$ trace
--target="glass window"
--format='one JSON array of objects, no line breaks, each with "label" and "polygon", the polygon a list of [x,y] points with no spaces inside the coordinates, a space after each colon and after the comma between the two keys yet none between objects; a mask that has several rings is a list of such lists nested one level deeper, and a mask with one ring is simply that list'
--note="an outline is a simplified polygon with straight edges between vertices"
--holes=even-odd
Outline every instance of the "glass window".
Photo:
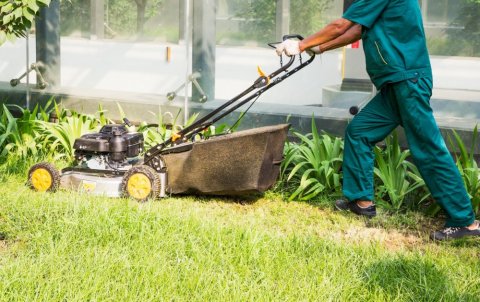
[{"label": "glass window", "polygon": [[[340,17],[344,1],[322,0],[217,0],[217,40],[215,78],[215,99],[224,100],[230,99],[250,86],[258,76],[256,70],[258,64],[267,75],[280,67],[280,61],[273,49],[268,47],[268,43],[278,41],[284,34],[299,34],[306,36],[318,30],[332,19]],[[341,50],[332,52],[326,53],[322,58],[318,57],[312,64],[268,91],[259,98],[258,103],[273,103],[283,105],[303,105],[322,106],[322,86],[341,83]],[[313,83],[308,80],[313,78],[317,80]],[[328,73],[324,67],[328,65]],[[304,55],[305,61],[309,55]]]},{"label": "glass window", "polygon": [[475,1],[465,0],[423,0],[424,23],[428,39],[428,43],[431,54],[437,55],[454,56],[472,56],[476,57],[480,56],[480,30],[478,24],[480,17],[480,3]]},{"label": "glass window", "polygon": [[[207,101],[224,102],[233,98],[253,84],[258,77],[257,65],[268,75],[282,66],[280,60],[268,43],[279,41],[284,34],[299,34],[306,36],[320,29],[326,24],[342,15],[345,0],[214,0],[216,16],[209,10],[204,31],[196,31],[198,43],[205,52],[193,58],[199,46],[191,47],[191,40],[185,36],[192,28],[195,6],[198,14],[198,1],[190,0],[190,18],[185,17],[186,0],[90,0],[61,1],[61,42],[62,86],[76,93],[86,93],[120,99],[135,98],[162,105],[168,95],[174,100],[181,100],[185,93],[192,96],[193,78],[199,81],[203,90],[215,95]],[[475,80],[479,78],[480,34],[480,2],[468,0],[420,0],[435,79],[432,103],[435,108],[441,105],[448,109],[436,111],[436,114],[464,116],[466,105],[471,106],[467,113],[480,116],[480,110],[475,107],[480,100],[480,93]],[[362,49],[342,48],[317,56],[313,63],[269,90],[259,98],[256,107],[268,110],[278,110],[282,108],[291,113],[291,105],[310,114],[313,107],[341,106],[344,113],[353,101],[368,98],[370,91],[342,91],[343,85],[351,74],[368,81]],[[0,76],[2,81],[9,81],[25,72],[26,40],[21,38],[14,44],[5,44],[0,49]],[[190,68],[204,54],[210,56],[203,66],[214,67],[211,73]],[[31,35],[29,61],[35,61],[35,36]],[[325,102],[326,98],[333,99],[331,103]],[[185,29],[187,22],[191,28]]]},{"label": "glass window", "polygon": [[[143,99],[152,105],[164,103],[168,94],[175,101],[183,100],[185,91],[182,87],[187,77],[187,51],[184,37],[185,13],[185,1],[171,0],[73,0],[61,2],[61,28],[62,38],[61,42],[62,86],[70,88],[71,93],[100,95],[107,100]],[[152,118],[154,114],[144,114],[149,111],[157,112],[158,108],[152,107],[148,109],[136,106],[134,110],[145,118]],[[118,112],[114,102],[109,102],[114,104],[113,111]]]},{"label": "glass window", "polygon": [[429,0],[427,4],[427,17],[426,19],[428,23],[446,23],[448,22],[447,18],[448,6],[448,0]]}]

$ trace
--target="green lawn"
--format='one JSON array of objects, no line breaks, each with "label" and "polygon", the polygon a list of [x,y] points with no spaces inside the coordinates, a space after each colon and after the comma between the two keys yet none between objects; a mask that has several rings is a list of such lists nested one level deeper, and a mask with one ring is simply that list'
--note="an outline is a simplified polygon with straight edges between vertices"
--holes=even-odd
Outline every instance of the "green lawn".
[{"label": "green lawn", "polygon": [[128,200],[97,197],[62,191],[54,194],[34,193],[24,186],[24,179],[16,175],[4,177],[0,190],[0,301],[480,301],[480,241],[475,239],[438,244],[428,241],[428,233],[434,226],[429,219],[413,213],[390,216],[383,214],[371,221],[332,211],[327,205],[283,201],[280,196],[270,193],[259,199],[234,199],[174,197],[141,204]]}]

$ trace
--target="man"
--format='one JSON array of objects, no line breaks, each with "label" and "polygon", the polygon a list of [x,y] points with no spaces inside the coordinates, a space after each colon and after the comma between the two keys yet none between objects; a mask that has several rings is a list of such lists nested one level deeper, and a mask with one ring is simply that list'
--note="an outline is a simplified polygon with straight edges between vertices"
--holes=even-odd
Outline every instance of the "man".
[{"label": "man", "polygon": [[347,45],[362,38],[366,60],[367,72],[379,92],[354,118],[346,129],[343,169],[343,191],[347,200],[338,200],[335,205],[337,209],[351,211],[359,215],[371,217],[376,216],[376,210],[373,200],[373,170],[374,162],[373,147],[387,136],[399,125],[403,127],[415,162],[433,197],[448,215],[444,228],[431,234],[431,239],[440,240],[470,236],[480,236],[480,224],[475,218],[471,203],[458,170],[448,150],[437,126],[429,103],[432,89],[432,74],[419,5],[417,0],[355,0],[341,18],[332,22],[316,33],[301,41],[287,40],[278,45],[276,50],[278,54],[296,55],[306,50],[319,53]]}]

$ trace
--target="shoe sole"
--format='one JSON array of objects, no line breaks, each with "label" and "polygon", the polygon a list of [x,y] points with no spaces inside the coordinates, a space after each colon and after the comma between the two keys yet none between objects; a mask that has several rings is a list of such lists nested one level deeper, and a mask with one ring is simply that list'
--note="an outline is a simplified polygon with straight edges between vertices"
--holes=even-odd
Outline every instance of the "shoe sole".
[{"label": "shoe sole", "polygon": [[349,212],[354,214],[360,216],[368,218],[372,218],[376,216],[376,212],[375,214],[361,214],[354,212],[347,206],[347,208],[343,208],[339,207],[335,202],[334,206],[336,210],[340,211]]}]

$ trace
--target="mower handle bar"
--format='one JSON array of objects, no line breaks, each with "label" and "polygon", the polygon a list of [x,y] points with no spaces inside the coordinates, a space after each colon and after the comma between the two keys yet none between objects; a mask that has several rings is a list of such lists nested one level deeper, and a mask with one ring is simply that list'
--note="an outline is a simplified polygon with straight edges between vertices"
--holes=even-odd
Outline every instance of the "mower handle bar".
[{"label": "mower handle bar", "polygon": [[[171,138],[153,147],[146,152],[144,159],[144,163],[148,163],[156,156],[161,154],[162,150],[176,142],[178,140],[182,142],[188,141],[193,136],[206,129],[213,124],[224,117],[253,99],[258,97],[267,90],[276,85],[288,77],[311,63],[314,59],[316,55],[311,55],[310,59],[302,63],[300,55],[299,54],[301,64],[289,72],[287,68],[291,67],[295,60],[296,56],[291,56],[287,63],[267,76],[262,75],[248,88],[233,98],[198,120],[180,131],[176,135],[177,139]],[[293,38],[304,39],[299,35],[284,35],[284,40],[293,37]],[[268,43],[272,48],[274,43]],[[283,72],[284,74],[279,77],[277,76]],[[224,110],[219,116],[215,117],[219,113]],[[238,101],[246,96],[246,98],[238,102]],[[254,93],[251,93],[255,90],[259,90]],[[237,102],[239,103],[232,106],[232,105]]]}]

